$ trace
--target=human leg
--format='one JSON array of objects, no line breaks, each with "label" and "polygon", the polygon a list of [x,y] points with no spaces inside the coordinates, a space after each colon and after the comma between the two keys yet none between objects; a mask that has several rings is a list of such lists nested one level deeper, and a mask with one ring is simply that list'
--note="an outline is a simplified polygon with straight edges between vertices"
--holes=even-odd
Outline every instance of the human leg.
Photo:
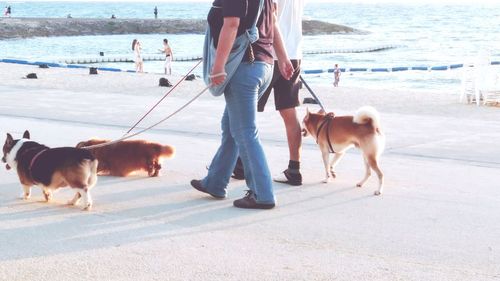
[{"label": "human leg", "polygon": [[207,176],[200,182],[204,189],[214,197],[225,197],[226,193],[226,188],[229,182],[230,176],[238,155],[238,149],[230,129],[230,120],[227,108],[227,105],[221,121],[222,136],[220,145],[209,167]]},{"label": "human leg", "polygon": [[225,92],[228,114],[231,121],[229,125],[231,133],[235,140],[244,167],[246,183],[255,196],[256,202],[274,204],[275,201],[270,173],[262,146],[260,142],[256,125],[256,108],[258,95],[262,88],[266,88],[270,81],[272,66],[261,62],[253,63],[242,63],[234,75]]},{"label": "human leg", "polygon": [[274,179],[275,181],[292,185],[302,185],[302,177],[300,173],[300,157],[302,141],[301,127],[297,116],[296,107],[300,104],[298,95],[299,91],[300,60],[291,60],[295,70],[290,80],[287,80],[281,77],[277,80],[274,86],[275,104],[276,108],[280,113],[285,125],[289,150],[289,164],[287,169],[281,174]]}]

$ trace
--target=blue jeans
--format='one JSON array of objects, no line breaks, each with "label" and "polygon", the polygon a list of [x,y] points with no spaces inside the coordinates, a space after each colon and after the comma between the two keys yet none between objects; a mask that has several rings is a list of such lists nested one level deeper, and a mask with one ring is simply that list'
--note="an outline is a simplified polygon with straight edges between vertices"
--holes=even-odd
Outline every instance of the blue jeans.
[{"label": "blue jeans", "polygon": [[268,86],[272,77],[272,65],[262,62],[247,63],[243,62],[239,66],[225,89],[224,94],[226,105],[221,122],[222,136],[221,144],[216,153],[209,167],[207,176],[202,180],[202,184],[210,193],[225,197],[227,186],[239,154],[244,165],[246,185],[255,193],[257,203],[275,203],[272,181],[266,158],[259,138],[256,123],[257,102],[260,94],[262,94]]}]

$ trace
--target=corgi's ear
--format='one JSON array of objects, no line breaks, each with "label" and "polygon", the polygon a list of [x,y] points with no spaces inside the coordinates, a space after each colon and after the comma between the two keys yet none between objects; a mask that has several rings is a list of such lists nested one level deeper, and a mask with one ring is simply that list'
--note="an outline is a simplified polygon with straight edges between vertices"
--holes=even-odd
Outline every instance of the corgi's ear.
[{"label": "corgi's ear", "polygon": [[28,130],[26,130],[23,134],[23,138],[26,139],[30,139],[30,134]]},{"label": "corgi's ear", "polygon": [[7,135],[5,143],[6,145],[10,146],[13,142],[14,141],[12,136],[8,133],[7,134]]},{"label": "corgi's ear", "polygon": [[325,114],[325,110],[324,109],[320,109],[318,112],[318,114],[324,115]]}]

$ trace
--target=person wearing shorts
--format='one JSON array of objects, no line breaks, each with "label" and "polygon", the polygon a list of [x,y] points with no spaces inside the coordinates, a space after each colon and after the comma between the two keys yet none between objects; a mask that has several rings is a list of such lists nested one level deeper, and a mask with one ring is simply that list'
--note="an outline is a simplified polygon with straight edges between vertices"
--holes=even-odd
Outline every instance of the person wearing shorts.
[{"label": "person wearing shorts", "polygon": [[[297,186],[302,184],[302,176],[300,172],[300,163],[302,139],[300,122],[297,116],[296,107],[300,105],[299,96],[300,83],[299,83],[301,59],[302,59],[302,17],[305,0],[273,0],[279,26],[285,46],[286,50],[294,68],[294,72],[292,76],[289,80],[285,79],[280,73],[276,60],[275,60],[273,77],[271,83],[258,102],[258,111],[262,112],[272,91],[274,91],[275,108],[279,111],[286,128],[287,138],[289,149],[289,160],[288,167],[280,174],[273,178],[274,181]],[[244,179],[244,170],[238,161],[233,173],[233,178],[240,179]]]}]

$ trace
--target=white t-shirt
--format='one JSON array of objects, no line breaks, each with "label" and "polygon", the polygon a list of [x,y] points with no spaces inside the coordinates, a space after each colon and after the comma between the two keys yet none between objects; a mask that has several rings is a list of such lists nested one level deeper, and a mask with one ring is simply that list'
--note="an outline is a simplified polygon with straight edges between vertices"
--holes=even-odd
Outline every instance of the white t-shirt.
[{"label": "white t-shirt", "polygon": [[277,19],[286,50],[290,59],[302,59],[302,19],[305,0],[273,0],[274,3],[277,3]]}]

